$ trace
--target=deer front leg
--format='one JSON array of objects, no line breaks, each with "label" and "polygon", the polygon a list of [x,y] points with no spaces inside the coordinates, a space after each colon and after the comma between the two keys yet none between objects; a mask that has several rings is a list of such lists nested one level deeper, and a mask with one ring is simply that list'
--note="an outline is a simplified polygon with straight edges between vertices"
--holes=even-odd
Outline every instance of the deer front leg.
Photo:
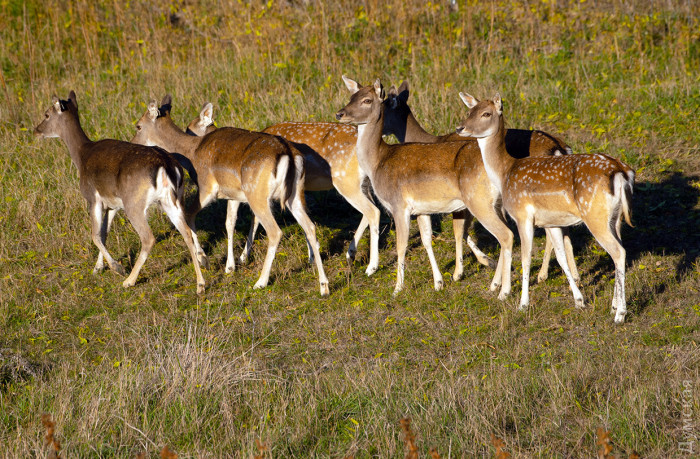
[{"label": "deer front leg", "polygon": [[401,211],[396,213],[394,218],[396,231],[397,263],[397,276],[396,285],[393,294],[395,297],[403,288],[404,282],[405,255],[407,250],[410,220],[410,214],[403,209]]},{"label": "deer front leg", "polygon": [[434,287],[437,291],[442,290],[444,284],[441,272],[437,264],[432,246],[432,228],[430,215],[418,215],[417,220],[422,242],[428,254],[434,279]]}]

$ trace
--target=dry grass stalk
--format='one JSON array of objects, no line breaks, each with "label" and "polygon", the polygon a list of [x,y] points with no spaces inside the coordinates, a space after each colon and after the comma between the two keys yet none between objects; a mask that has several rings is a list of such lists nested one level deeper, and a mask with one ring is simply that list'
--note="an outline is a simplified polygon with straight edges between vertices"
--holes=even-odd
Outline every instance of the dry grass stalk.
[{"label": "dry grass stalk", "polygon": [[56,439],[54,435],[55,429],[55,424],[52,419],[50,414],[46,413],[42,415],[42,423],[46,430],[45,441],[45,445],[51,447],[48,457],[50,459],[60,459],[60,448],[61,450],[60,442]]},{"label": "dry grass stalk", "polygon": [[511,454],[503,450],[505,446],[505,442],[501,439],[497,437],[493,434],[491,434],[491,441],[496,450],[495,459],[507,459],[511,457]]}]

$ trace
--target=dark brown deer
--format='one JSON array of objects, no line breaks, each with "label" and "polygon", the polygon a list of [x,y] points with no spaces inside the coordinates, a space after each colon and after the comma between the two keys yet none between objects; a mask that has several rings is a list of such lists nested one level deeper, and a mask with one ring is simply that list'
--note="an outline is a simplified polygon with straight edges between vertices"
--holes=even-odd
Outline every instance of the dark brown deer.
[{"label": "dark brown deer", "polygon": [[352,94],[349,104],[335,115],[340,122],[358,124],[358,134],[356,152],[360,166],[370,178],[375,194],[394,219],[396,227],[398,262],[395,293],[403,289],[405,256],[411,215],[416,215],[421,233],[421,238],[430,259],[436,289],[442,288],[443,280],[432,250],[430,214],[449,213],[468,209],[499,242],[501,251],[490,290],[500,289],[499,299],[504,299],[511,290],[510,266],[513,235],[505,223],[503,216],[493,210],[492,204],[485,201],[481,196],[490,195],[492,186],[488,180],[473,184],[474,169],[484,170],[477,144],[467,142],[421,143],[389,145],[382,140],[385,107],[383,103],[384,93],[379,79],[372,85],[364,87],[343,75],[343,80]]},{"label": "dark brown deer", "polygon": [[162,106],[168,109],[160,110],[154,100],[150,102],[146,112],[136,124],[137,132],[131,142],[147,145],[156,145],[170,152],[185,155],[195,172],[198,189],[198,196],[187,209],[187,217],[202,264],[206,262],[206,257],[198,242],[195,232],[195,217],[201,209],[217,199],[229,199],[228,213],[235,217],[226,223],[229,240],[227,272],[235,270],[231,236],[235,228],[235,218],[240,203],[248,203],[256,218],[261,222],[268,236],[268,248],[261,274],[253,288],[261,288],[267,285],[272,264],[282,233],[274,218],[271,207],[272,201],[278,201],[283,208],[287,206],[304,231],[318,271],[321,295],[328,295],[329,290],[318,247],[314,225],[306,213],[304,198],[304,159],[302,154],[286,140],[277,136],[235,128],[219,128],[202,137],[188,135],[174,124],[170,116],[171,99],[169,95],[163,99]]},{"label": "dark brown deer", "polygon": [[205,284],[196,254],[195,246],[185,219],[182,202],[183,192],[183,172],[179,164],[164,151],[158,148],[141,146],[122,141],[107,139],[94,142],[87,137],[80,125],[76,95],[73,90],[65,101],[53,95],[52,104],[45,113],[45,118],[34,130],[36,136],[48,138],[58,137],[63,140],[78,171],[81,195],[87,200],[92,224],[92,240],[100,251],[93,273],[101,272],[104,268],[104,260],[114,272],[124,275],[123,267],[111,257],[104,244],[113,219],[118,209],[123,209],[141,239],[141,251],[131,272],[123,283],[124,287],[132,287],[155,242],[147,218],[147,208],[158,202],[183,237],[193,259],[197,281],[197,293],[203,293]]},{"label": "dark brown deer", "polygon": [[489,178],[502,195],[503,207],[516,222],[521,241],[523,279],[520,309],[526,309],[529,303],[529,276],[534,226],[549,228],[558,262],[567,276],[578,309],[584,307],[583,297],[566,264],[561,228],[583,222],[613,259],[615,266],[615,284],[612,302],[615,323],[623,323],[626,315],[625,285],[625,251],[621,243],[620,229],[623,218],[630,225],[630,205],[635,172],[619,160],[602,154],[514,158],[506,152],[502,102],[499,93],[491,100],[479,101],[469,94],[460,93],[460,97],[470,109],[468,116],[456,130],[460,135],[476,137]]},{"label": "dark brown deer", "polygon": [[[476,142],[476,139],[460,136],[455,132],[437,137],[427,132],[415,118],[408,103],[409,87],[407,82],[403,81],[398,90],[392,86],[387,93],[383,135],[395,135],[400,143],[409,142],[436,143],[451,141],[461,141]],[[505,142],[506,149],[510,155],[519,158],[529,156],[551,156],[571,153],[571,148],[560,139],[545,132],[536,130],[506,129]],[[457,254],[455,274],[462,272],[462,255],[461,243],[465,228],[469,226],[473,216],[465,210],[453,214],[453,223],[457,248]],[[542,264],[538,276],[538,282],[542,282],[547,279],[550,259],[552,250],[551,237],[547,236]],[[578,283],[579,277],[567,228],[564,232],[564,239],[568,264],[574,278]],[[472,169],[475,173],[472,181],[489,180],[483,169]],[[494,189],[490,196],[482,197],[493,202],[494,212],[499,198],[498,193]],[[469,237],[467,241],[472,250],[478,250]]]}]

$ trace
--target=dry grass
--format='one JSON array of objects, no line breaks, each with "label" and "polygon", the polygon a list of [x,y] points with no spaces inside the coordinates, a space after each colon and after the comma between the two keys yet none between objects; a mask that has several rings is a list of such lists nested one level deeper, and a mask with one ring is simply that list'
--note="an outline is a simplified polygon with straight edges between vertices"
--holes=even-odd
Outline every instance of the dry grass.
[{"label": "dry grass", "polygon": [[[611,453],[621,458],[636,450],[649,459],[682,456],[678,443],[686,440],[684,404],[691,405],[695,425],[700,408],[698,334],[700,327],[700,154],[700,75],[700,11],[694,2],[465,1],[455,13],[443,2],[251,2],[198,0],[149,2],[8,2],[1,2],[0,45],[0,204],[0,430],[1,458],[46,456],[40,413],[51,413],[63,457],[128,457],[169,448],[181,457],[312,457],[403,457],[408,451],[398,419],[409,418],[419,454],[446,457],[596,457],[598,427],[615,438]],[[614,264],[583,228],[572,232],[587,310],[574,310],[565,280],[557,268],[543,285],[532,286],[530,311],[517,313],[519,256],[514,257],[514,297],[499,303],[487,288],[492,273],[467,257],[466,279],[435,293],[425,253],[414,234],[408,254],[405,294],[392,297],[395,267],[394,235],[389,218],[382,218],[380,270],[369,279],[363,273],[369,247],[363,241],[357,263],[349,267],[343,254],[360,217],[335,193],[313,193],[308,198],[310,214],[316,223],[332,296],[319,299],[315,274],[308,265],[302,232],[287,213],[279,216],[285,235],[266,290],[252,291],[265,250],[264,235],[256,240],[251,263],[225,275],[224,205],[212,205],[199,215],[199,236],[212,260],[206,295],[196,296],[187,249],[163,215],[153,212],[150,222],[158,241],[135,288],[124,290],[116,273],[90,274],[96,255],[74,169],[60,141],[35,141],[30,134],[54,94],[76,89],[84,128],[91,138],[130,138],[149,98],[174,95],[173,119],[183,126],[208,99],[215,104],[217,123],[257,129],[282,120],[330,120],[349,98],[339,78],[343,72],[365,83],[379,77],[388,84],[411,80],[411,104],[419,120],[433,133],[450,132],[464,113],[457,91],[488,97],[498,89],[504,97],[511,126],[543,129],[561,136],[579,152],[604,152],[629,162],[638,172],[633,211],[635,227],[622,230],[627,254],[628,323],[615,328],[609,315]],[[106,246],[125,267],[133,265],[139,240],[124,218],[118,216]],[[434,223],[436,256],[444,273],[454,267],[449,216]],[[489,256],[499,255],[494,239],[477,224],[471,232]],[[235,242],[239,253],[251,214],[242,213]]]}]

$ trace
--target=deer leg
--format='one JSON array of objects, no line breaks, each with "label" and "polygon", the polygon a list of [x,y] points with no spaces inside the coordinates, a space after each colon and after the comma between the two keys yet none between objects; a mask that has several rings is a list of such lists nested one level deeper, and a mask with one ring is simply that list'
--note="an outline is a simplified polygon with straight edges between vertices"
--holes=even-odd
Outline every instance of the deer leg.
[{"label": "deer leg", "polygon": [[[100,240],[105,247],[107,234],[109,233],[114,217],[118,209],[108,209],[105,216],[102,220],[100,231]],[[104,259],[102,251],[98,251],[98,258],[95,266],[93,270],[93,274],[97,274],[104,269]]]},{"label": "deer leg", "polygon": [[577,286],[569,267],[561,228],[554,227],[549,229],[549,235],[551,236],[552,242],[557,260],[565,274],[569,282],[574,297],[576,309],[585,307],[583,296]]},{"label": "deer leg", "polygon": [[155,239],[148,224],[146,213],[147,209],[145,205],[137,206],[133,206],[126,205],[124,209],[132,225],[139,236],[141,241],[141,249],[133,268],[127,279],[123,283],[123,287],[130,287],[134,285],[140,271],[155,243]]},{"label": "deer leg", "polygon": [[306,236],[307,245],[313,255],[309,258],[315,262],[319,276],[320,288],[320,292],[321,296],[329,296],[329,284],[323,266],[319,250],[319,244],[316,235],[315,226],[306,212],[304,204],[303,195],[299,196],[300,193],[296,193],[296,196],[293,195],[287,202],[290,210],[295,218],[302,228]]},{"label": "deer leg", "polygon": [[551,236],[549,232],[549,228],[545,228],[545,234],[546,232],[545,241],[545,246],[543,258],[541,267],[537,277],[538,283],[544,282],[548,277],[548,273],[551,255],[553,248],[551,240]]},{"label": "deer leg", "polygon": [[443,278],[436,260],[432,246],[432,228],[430,215],[418,215],[417,220],[422,242],[428,254],[433,274],[435,290],[442,290],[444,285]]},{"label": "deer leg", "polygon": [[[110,268],[111,269],[121,275],[125,275],[125,272],[122,266],[111,257],[104,244],[106,237],[106,232],[103,226],[105,222],[104,220],[109,220],[109,215],[105,219],[103,216],[103,206],[101,202],[97,202],[95,203],[91,203],[91,214],[92,230],[91,234],[93,242],[97,247],[99,251],[98,259],[95,269],[97,268],[100,263],[101,259],[105,260]],[[103,232],[105,236],[103,238]]]},{"label": "deer leg", "polygon": [[196,233],[195,219],[200,210],[205,207],[213,201],[216,196],[216,190],[212,190],[210,185],[204,183],[201,179],[198,188],[198,197],[190,202],[185,215],[197,253],[197,255],[200,265],[205,268],[209,268],[209,261],[200,244]]},{"label": "deer leg", "polygon": [[233,200],[228,200],[227,207],[226,223],[227,241],[227,258],[225,270],[226,273],[230,273],[235,271],[235,257],[233,253],[233,243],[235,228],[240,202]]},{"label": "deer leg", "polygon": [[380,211],[362,191],[360,184],[355,181],[353,183],[345,182],[336,179],[333,184],[340,194],[356,209],[362,213],[362,218],[360,223],[357,228],[351,241],[346,255],[349,262],[354,261],[359,243],[367,226],[369,226],[370,232],[370,252],[369,263],[365,271],[366,275],[370,276],[377,271],[379,264],[379,233]]},{"label": "deer leg", "polygon": [[260,224],[259,220],[257,216],[253,215],[253,219],[248,233],[243,251],[239,259],[240,263],[243,264],[247,263],[248,260],[252,251],[253,244],[256,233]]},{"label": "deer leg", "polygon": [[[568,266],[574,280],[578,285],[580,278],[576,265],[569,233],[569,228],[561,228],[563,236],[563,242]],[[553,247],[549,228],[545,228],[546,236],[546,241],[542,263],[537,279],[539,284],[543,282],[548,278],[548,272],[551,255]]]},{"label": "deer leg", "polygon": [[[455,238],[456,248],[456,253],[455,270],[453,276],[453,280],[458,281],[463,277],[463,247],[462,242],[464,237],[465,231],[471,224],[473,217],[467,209],[453,213],[453,230]],[[471,237],[467,234],[467,244],[475,256],[479,263],[493,269],[497,268],[496,262],[481,251]]]},{"label": "deer leg", "polygon": [[173,224],[183,237],[192,258],[194,266],[197,282],[197,293],[200,294],[204,293],[205,283],[197,257],[197,253],[192,236],[186,221],[184,211],[180,200],[177,199],[175,195],[171,193],[165,199],[161,200],[161,206]]},{"label": "deer leg", "polygon": [[396,295],[403,289],[404,281],[405,256],[408,243],[410,220],[410,213],[403,209],[402,209],[394,215],[394,217],[397,242],[396,241],[397,253],[397,279],[395,288],[393,294]]},{"label": "deer leg", "polygon": [[517,225],[521,242],[521,258],[523,275],[521,299],[520,304],[518,309],[522,311],[527,310],[529,303],[529,280],[531,260],[532,250],[532,243],[534,235],[534,225],[531,217],[529,217],[523,221],[517,221]]},{"label": "deer leg", "polygon": [[626,252],[617,233],[612,222],[609,226],[604,228],[602,224],[594,225],[590,225],[589,228],[596,239],[601,245],[610,255],[615,265],[615,283],[611,309],[611,313],[615,315],[614,322],[619,324],[624,322],[627,311],[626,307],[625,286],[625,268]]}]

